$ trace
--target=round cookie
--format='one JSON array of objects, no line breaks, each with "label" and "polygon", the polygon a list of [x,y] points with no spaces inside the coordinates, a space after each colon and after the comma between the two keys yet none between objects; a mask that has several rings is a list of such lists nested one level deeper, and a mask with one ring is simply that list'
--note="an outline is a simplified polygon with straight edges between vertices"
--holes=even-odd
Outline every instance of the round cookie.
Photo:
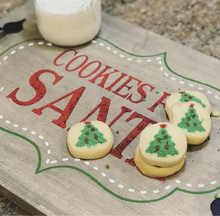
[{"label": "round cookie", "polygon": [[171,175],[180,170],[184,164],[186,155],[187,145],[186,137],[184,133],[181,129],[174,125],[170,123],[166,122],[161,122],[163,123],[159,123],[146,127],[142,132],[140,138],[139,144],[137,148],[135,153],[134,160],[136,165],[143,174],[152,177],[163,177]]},{"label": "round cookie", "polygon": [[108,125],[100,121],[95,121],[78,123],[72,126],[68,132],[67,137],[67,146],[71,155],[77,158],[88,159],[95,159],[103,157],[109,153],[113,146],[114,142],[114,138],[112,133],[111,130]]},{"label": "round cookie", "polygon": [[185,162],[185,157],[177,164],[173,166],[169,167],[165,167],[153,166],[146,163],[143,159],[142,155],[141,155],[139,147],[138,147],[135,152],[135,155],[134,160],[137,167],[144,175],[154,178],[165,177],[169,176],[179,171],[183,166]]},{"label": "round cookie", "polygon": [[203,143],[207,138],[209,135],[211,127],[211,124],[210,115],[200,104],[196,103],[187,102],[181,103],[181,102],[173,105],[169,111],[170,121],[170,122],[174,124],[183,130],[187,138],[187,143],[195,145]]},{"label": "round cookie", "polygon": [[205,95],[200,92],[194,91],[184,91],[182,92],[176,92],[171,94],[166,101],[165,106],[166,113],[167,113],[169,117],[169,111],[173,104],[180,102],[184,102],[199,103],[204,109],[208,111],[209,115],[211,112],[211,106],[208,100]]}]

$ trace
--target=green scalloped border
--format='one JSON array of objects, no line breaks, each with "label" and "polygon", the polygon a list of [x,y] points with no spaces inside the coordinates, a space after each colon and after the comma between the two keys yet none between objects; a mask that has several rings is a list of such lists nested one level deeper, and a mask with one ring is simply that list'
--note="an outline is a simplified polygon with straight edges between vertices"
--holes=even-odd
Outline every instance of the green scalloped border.
[{"label": "green scalloped border", "polygon": [[150,200],[140,200],[130,199],[119,195],[115,193],[109,189],[105,186],[99,181],[91,175],[85,171],[77,167],[73,166],[66,165],[56,166],[52,166],[47,168],[41,169],[40,170],[41,164],[41,152],[37,144],[28,138],[15,132],[11,131],[0,126],[0,130],[7,133],[20,138],[29,143],[34,147],[37,152],[38,156],[38,162],[35,174],[37,174],[50,170],[60,168],[67,168],[75,170],[82,173],[83,174],[89,178],[95,183],[99,186],[104,190],[113,196],[121,200],[129,202],[138,203],[145,203],[156,202],[164,199],[168,197],[177,191],[178,191],[190,194],[196,194],[198,195],[214,192],[218,190],[220,190],[220,186],[217,187],[211,190],[205,191],[190,191],[182,189],[178,187],[177,187],[167,194],[159,198]]},{"label": "green scalloped border", "polygon": [[[114,44],[106,39],[103,38],[99,36],[95,37],[103,41],[104,41],[109,44],[121,51],[131,56],[133,56],[141,58],[154,57],[159,56],[163,56],[163,59],[166,66],[169,71],[175,75],[184,79],[190,81],[203,85],[204,85],[213,89],[219,92],[220,92],[220,89],[209,84],[192,79],[179,74],[172,70],[169,66],[166,59],[167,57],[167,52],[165,52],[153,55],[139,55],[128,52],[124,50],[118,46]],[[35,39],[31,39],[25,40],[21,42],[15,44],[10,47],[1,53],[0,56],[1,56],[9,50],[14,47],[21,44],[29,41],[44,40],[43,38],[33,38]]]},{"label": "green scalloped border", "polygon": [[220,88],[219,90],[218,88],[213,86],[206,83],[201,82],[187,77],[181,75],[172,70],[169,66],[166,59],[167,57],[167,52],[159,53],[161,54],[151,55],[137,55],[126,51],[122,49],[114,44],[103,38],[99,37],[96,38],[100,38],[99,39],[106,42],[107,43],[108,43],[116,48],[121,51],[129,55],[142,58],[153,57],[159,56],[163,55],[163,59],[166,66],[169,71],[175,75],[182,78],[187,80],[190,81],[195,82],[199,84],[204,85],[213,89],[215,89],[215,90],[220,92]]},{"label": "green scalloped border", "polygon": [[[82,173],[83,174],[89,178],[104,190],[113,196],[121,200],[129,202],[138,203],[145,203],[156,202],[164,199],[168,197],[177,191],[179,191],[185,193],[198,195],[210,193],[220,190],[220,186],[217,187],[211,190],[203,191],[191,191],[179,188],[179,187],[174,188],[172,191],[165,195],[159,198],[150,200],[140,200],[130,199],[119,195],[110,190],[95,178],[91,175],[78,167],[66,165],[58,166],[54,166],[42,169],[40,169],[41,165],[41,152],[37,144],[28,138],[22,135],[12,131],[6,129],[0,126],[0,130],[7,133],[20,138],[31,144],[35,149],[37,151],[38,157],[38,162],[35,174],[37,174],[50,170],[60,168],[67,168],[75,170]],[[166,66],[169,71],[175,75],[180,77],[186,80],[194,82],[211,88],[216,90],[216,91],[220,92],[220,89],[206,83],[201,82],[196,80],[185,77],[175,72],[169,67],[166,58],[168,53],[164,52],[159,54],[153,55],[138,55],[131,53],[128,52],[124,50],[107,40],[103,38],[98,36],[97,38],[111,45],[121,51],[129,55],[142,58],[150,57],[163,56],[163,59]],[[39,39],[29,39],[15,44],[10,47],[1,53],[0,56],[4,55],[6,52],[15,47],[23,43],[30,41],[43,40],[42,38],[37,38]]]}]

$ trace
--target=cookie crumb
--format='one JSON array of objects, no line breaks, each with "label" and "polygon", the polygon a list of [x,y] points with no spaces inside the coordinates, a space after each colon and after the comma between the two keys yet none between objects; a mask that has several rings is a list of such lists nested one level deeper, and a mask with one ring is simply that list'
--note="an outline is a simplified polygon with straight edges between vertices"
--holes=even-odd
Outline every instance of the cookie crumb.
[{"label": "cookie crumb", "polygon": [[209,141],[211,139],[209,135],[206,140],[207,141]]},{"label": "cookie crumb", "polygon": [[215,199],[219,198],[217,193],[216,195],[215,193],[214,197]]},{"label": "cookie crumb", "polygon": [[215,112],[211,112],[210,117],[219,117],[220,115],[220,113],[217,111],[213,111]]}]

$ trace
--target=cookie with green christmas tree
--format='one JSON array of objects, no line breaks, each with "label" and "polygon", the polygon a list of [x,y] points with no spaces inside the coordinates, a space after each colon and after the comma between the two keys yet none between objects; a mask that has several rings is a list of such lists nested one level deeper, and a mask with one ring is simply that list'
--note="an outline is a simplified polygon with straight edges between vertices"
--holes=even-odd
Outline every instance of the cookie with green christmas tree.
[{"label": "cookie with green christmas tree", "polygon": [[180,92],[176,92],[171,94],[166,101],[165,106],[166,113],[167,113],[169,117],[169,111],[174,104],[180,102],[184,102],[199,103],[210,115],[211,111],[211,106],[207,98],[203,93],[195,91],[182,91]]},{"label": "cookie with green christmas tree", "polygon": [[182,129],[185,134],[187,138],[187,142],[188,144],[197,145],[202,143],[208,138],[211,128],[211,123],[210,114],[203,108],[201,104],[197,103],[185,102],[184,103],[180,102],[175,104],[174,104],[169,111],[170,122]]},{"label": "cookie with green christmas tree", "polygon": [[179,171],[183,166],[185,162],[187,146],[187,142],[186,137],[183,131],[177,126],[167,122],[161,122],[163,123],[158,123],[147,127],[143,130],[140,136],[139,144],[135,152],[134,161],[138,169],[145,175],[151,177],[165,177],[173,174]]},{"label": "cookie with green christmas tree", "polygon": [[77,158],[88,159],[95,159],[100,158],[105,156],[109,153],[113,146],[114,142],[114,138],[110,128],[109,127],[106,123],[99,121],[95,121],[78,123],[72,126],[68,132],[67,137],[67,146],[69,151],[71,155]]}]

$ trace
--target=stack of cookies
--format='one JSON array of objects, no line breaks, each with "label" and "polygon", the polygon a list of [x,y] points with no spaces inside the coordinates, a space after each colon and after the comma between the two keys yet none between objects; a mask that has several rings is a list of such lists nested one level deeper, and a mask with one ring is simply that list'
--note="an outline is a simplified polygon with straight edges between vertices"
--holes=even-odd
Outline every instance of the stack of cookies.
[{"label": "stack of cookies", "polygon": [[134,160],[137,167],[144,175],[151,177],[165,177],[174,174],[182,168],[185,162],[187,148],[187,144],[192,145],[197,145],[203,143],[208,138],[211,127],[211,122],[210,118],[211,108],[210,104],[206,97],[201,92],[187,91],[174,93],[166,100],[165,109],[170,121],[170,123],[163,122],[146,127],[141,133],[139,145],[136,150]]},{"label": "stack of cookies", "polygon": [[203,94],[199,92],[189,91],[174,93],[168,98],[166,102],[165,109],[171,123],[175,124],[183,130],[187,138],[187,144],[197,145],[202,143],[206,140],[209,135],[211,127],[210,112],[211,114],[211,106],[207,98]]},{"label": "stack of cookies", "polygon": [[163,123],[158,123],[145,128],[142,132],[140,137],[140,141],[135,153],[134,161],[138,169],[145,175],[156,178],[157,177],[163,177],[174,174],[182,168],[185,162],[187,146],[187,142],[186,137],[184,133],[181,129],[174,125],[170,123],[166,122],[161,122]]}]

